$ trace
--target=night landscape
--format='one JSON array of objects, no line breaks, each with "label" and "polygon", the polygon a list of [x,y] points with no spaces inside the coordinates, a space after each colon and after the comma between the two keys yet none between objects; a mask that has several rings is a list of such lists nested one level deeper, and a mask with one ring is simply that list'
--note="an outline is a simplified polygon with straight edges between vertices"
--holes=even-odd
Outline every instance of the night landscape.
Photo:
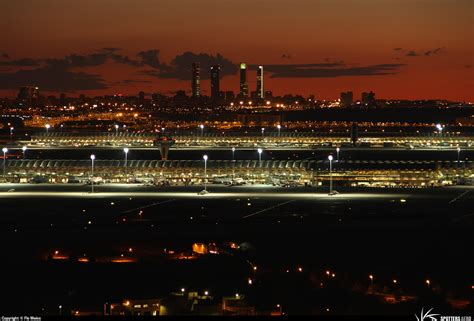
[{"label": "night landscape", "polygon": [[256,0],[252,1],[80,0],[0,1],[0,239],[3,245],[0,308],[1,321],[100,318],[110,319],[177,318],[280,318],[309,317],[316,320],[471,320],[474,313],[474,276],[472,267],[474,218],[474,1],[470,0]]}]

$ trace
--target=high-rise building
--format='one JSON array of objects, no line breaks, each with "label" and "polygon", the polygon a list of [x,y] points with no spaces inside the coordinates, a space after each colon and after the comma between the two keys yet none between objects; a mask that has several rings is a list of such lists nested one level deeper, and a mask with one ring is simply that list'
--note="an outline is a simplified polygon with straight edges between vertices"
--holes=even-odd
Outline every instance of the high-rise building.
[{"label": "high-rise building", "polygon": [[371,106],[375,105],[375,93],[371,91],[369,92],[362,92],[361,101],[363,105],[367,106]]},{"label": "high-rise building", "polygon": [[247,73],[247,67],[245,63],[240,63],[240,91],[239,93],[241,97],[248,97],[248,92]]},{"label": "high-rise building", "polygon": [[31,102],[39,98],[39,87],[35,86],[23,86],[19,88],[18,99],[27,102]]},{"label": "high-rise building", "polygon": [[340,106],[345,107],[349,107],[352,105],[353,99],[353,92],[349,91],[350,92],[342,92],[340,95]]},{"label": "high-rise building", "polygon": [[138,97],[139,102],[144,102],[145,98],[145,92],[141,91],[140,90]]},{"label": "high-rise building", "polygon": [[199,63],[193,63],[192,66],[192,97],[200,97],[200,67]]},{"label": "high-rise building", "polygon": [[257,73],[257,84],[256,89],[257,93],[257,97],[263,99],[264,97],[264,79],[263,70],[263,66],[258,66]]},{"label": "high-rise building", "polygon": [[211,98],[214,99],[218,99],[220,95],[220,74],[219,76],[220,67],[219,65],[216,65],[212,66],[210,71],[211,81]]}]

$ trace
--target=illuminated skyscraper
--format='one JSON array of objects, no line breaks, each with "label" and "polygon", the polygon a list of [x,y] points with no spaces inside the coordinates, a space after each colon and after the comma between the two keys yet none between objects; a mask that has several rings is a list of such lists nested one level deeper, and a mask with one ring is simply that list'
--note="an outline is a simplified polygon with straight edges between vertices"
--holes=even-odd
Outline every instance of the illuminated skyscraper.
[{"label": "illuminated skyscraper", "polygon": [[192,97],[199,97],[200,95],[200,67],[199,63],[192,63]]},{"label": "illuminated skyscraper", "polygon": [[264,81],[263,70],[263,66],[258,66],[257,73],[257,85],[256,89],[257,93],[257,97],[263,99],[264,97]]},{"label": "illuminated skyscraper", "polygon": [[353,94],[350,90],[349,92],[342,92],[340,95],[340,106],[343,107],[349,107],[352,105],[353,99]]},{"label": "illuminated skyscraper", "polygon": [[211,81],[211,98],[214,99],[218,99],[220,95],[220,82],[219,73],[220,67],[219,65],[216,65],[212,66],[210,71]]},{"label": "illuminated skyscraper", "polygon": [[240,96],[244,97],[248,97],[248,92],[247,75],[247,71],[246,67],[247,67],[245,63],[240,63]]}]

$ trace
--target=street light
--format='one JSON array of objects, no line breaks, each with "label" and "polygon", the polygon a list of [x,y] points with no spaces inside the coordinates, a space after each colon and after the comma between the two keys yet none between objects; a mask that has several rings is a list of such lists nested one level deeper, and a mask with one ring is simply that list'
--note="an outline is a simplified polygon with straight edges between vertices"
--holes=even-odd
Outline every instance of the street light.
[{"label": "street light", "polygon": [[201,136],[203,136],[203,132],[204,126],[205,125],[201,124],[199,126],[201,132]]},{"label": "street light", "polygon": [[90,155],[91,163],[91,193],[94,193],[94,180],[93,182],[94,174],[94,162],[95,158],[96,158],[94,154],[92,154]]},{"label": "street light", "polygon": [[62,315],[62,305],[59,305],[58,309],[59,307],[59,315]]},{"label": "street light", "polygon": [[442,125],[438,123],[439,124],[435,124],[437,125],[435,126],[441,136],[442,133],[443,127]]},{"label": "street light", "polygon": [[235,152],[236,148],[234,147],[232,147],[232,161],[235,161],[235,157],[233,156],[235,156]]},{"label": "street light", "polygon": [[116,134],[118,134],[119,125],[117,124],[114,125]]},{"label": "street light", "polygon": [[461,148],[459,147],[457,147],[457,162],[459,165],[460,161],[460,156]]},{"label": "street light", "polygon": [[261,148],[258,148],[257,153],[258,151],[259,159],[259,164],[261,161],[261,155],[263,151]]},{"label": "street light", "polygon": [[125,169],[125,173],[127,176],[128,166],[127,168],[128,156],[129,148],[125,148],[123,149],[125,156],[125,163],[124,165]]},{"label": "street light", "polygon": [[3,176],[5,180],[6,177],[6,154],[8,151],[8,150],[5,146],[2,150],[3,154]]},{"label": "street light", "polygon": [[48,133],[50,128],[51,128],[51,125],[50,124],[46,124],[45,126],[46,130],[46,133]]},{"label": "street light", "polygon": [[332,164],[333,156],[331,155],[329,155],[328,158],[330,165],[329,169],[330,179],[330,190],[329,195],[333,195],[333,190],[332,192],[333,187],[332,184],[333,186],[332,177]]},{"label": "street light", "polygon": [[281,125],[279,124],[276,126],[278,130],[278,137],[280,137],[281,129]]},{"label": "street light", "polygon": [[23,155],[23,159],[25,159],[26,151],[27,150],[27,146],[23,146],[22,149]]},{"label": "street light", "polygon": [[339,158],[340,148],[338,147],[336,148],[337,156],[337,162],[339,162]]},{"label": "street light", "polygon": [[207,192],[207,163],[208,157],[207,155],[203,155],[204,163],[204,191]]},{"label": "street light", "polygon": [[265,128],[262,127],[261,129],[262,137],[264,137],[264,134]]},{"label": "street light", "polygon": [[10,135],[12,138],[13,134],[14,127],[10,127]]}]

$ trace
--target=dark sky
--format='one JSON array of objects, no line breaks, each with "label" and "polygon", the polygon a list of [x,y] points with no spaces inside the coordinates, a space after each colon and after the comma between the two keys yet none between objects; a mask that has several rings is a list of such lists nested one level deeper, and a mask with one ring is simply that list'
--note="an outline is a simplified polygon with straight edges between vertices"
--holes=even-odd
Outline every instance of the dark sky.
[{"label": "dark sky", "polygon": [[[322,99],[335,99],[341,91],[352,90],[357,97],[361,91],[374,90],[379,98],[445,98],[455,100],[474,101],[474,0],[173,0],[0,0],[0,95],[14,96],[19,85],[38,84],[44,92],[67,92],[72,96],[82,93],[93,95],[118,93],[135,94],[139,91],[168,93],[181,89],[190,90],[190,63],[197,60],[204,66],[219,62],[223,76],[221,89],[238,91],[237,64],[242,61],[250,65],[261,64],[265,66],[265,89],[275,93],[313,94]],[[255,90],[255,70],[249,70],[250,89]],[[209,80],[202,80],[203,93],[209,94]],[[208,78],[208,71],[201,70],[202,78]]]}]

